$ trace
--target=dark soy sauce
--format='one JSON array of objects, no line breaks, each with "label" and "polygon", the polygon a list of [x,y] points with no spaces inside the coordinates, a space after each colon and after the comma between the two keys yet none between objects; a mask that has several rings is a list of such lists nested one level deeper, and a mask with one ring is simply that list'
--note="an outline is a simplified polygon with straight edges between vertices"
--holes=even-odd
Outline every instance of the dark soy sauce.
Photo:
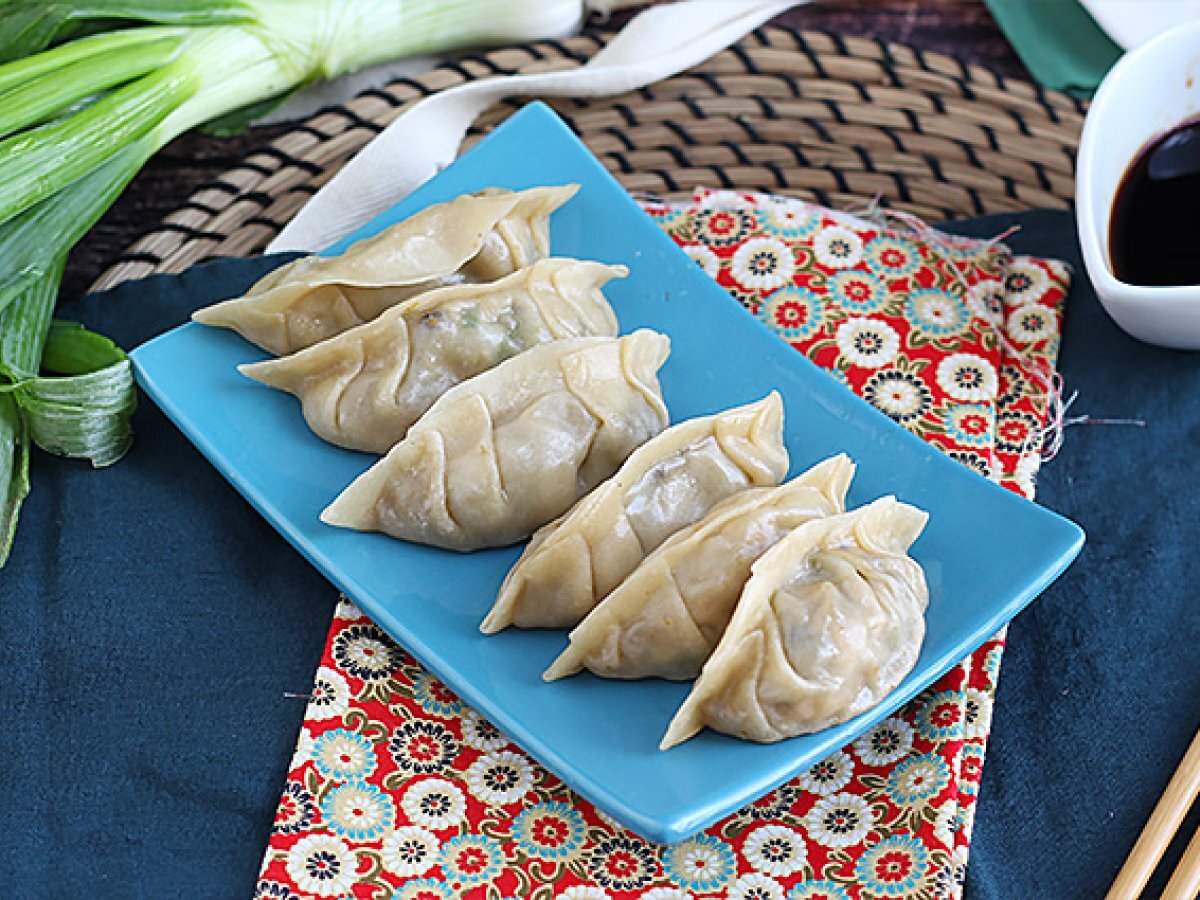
[{"label": "dark soy sauce", "polygon": [[1109,247],[1115,276],[1128,284],[1148,286],[1200,285],[1200,120],[1192,120],[1156,139],[1144,148],[1127,171],[1118,189],[1112,212]]}]

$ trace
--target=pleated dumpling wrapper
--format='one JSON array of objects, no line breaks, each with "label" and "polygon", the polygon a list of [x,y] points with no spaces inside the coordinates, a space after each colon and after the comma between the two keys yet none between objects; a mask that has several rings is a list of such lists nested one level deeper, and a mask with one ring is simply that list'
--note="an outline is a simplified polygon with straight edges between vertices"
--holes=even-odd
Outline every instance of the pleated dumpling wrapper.
[{"label": "pleated dumpling wrapper", "polygon": [[358,241],[338,256],[307,256],[280,267],[260,280],[243,296],[196,311],[192,319],[206,325],[231,328],[251,342],[276,355],[291,354],[377,317],[385,310],[424,291],[449,284],[490,281],[509,275],[549,254],[549,215],[574,195],[577,184],[514,192],[496,189],[466,195],[430,207],[372,237]]},{"label": "pleated dumpling wrapper", "polygon": [[928,591],[922,567],[906,553],[926,524],[928,514],[888,496],[855,511],[806,523],[774,546],[756,562],[729,625],[660,743],[663,750],[689,739],[706,726],[720,732],[760,742],[772,742],[833,727],[873,707],[898,686],[917,661],[924,636]]},{"label": "pleated dumpling wrapper", "polygon": [[512,544],[569,509],[578,498],[609,477],[636,448],[662,431],[669,421],[656,373],[669,354],[670,339],[653,331],[639,330],[628,336],[575,338],[538,345],[445,393],[386,456],[356,480],[321,514],[325,523],[366,531],[380,531],[398,538],[461,551]]},{"label": "pleated dumpling wrapper", "polygon": [[751,565],[776,543],[804,523],[843,512],[854,465],[845,454],[824,461],[781,486],[747,489],[721,502],[698,522],[672,535],[603,600],[570,634],[570,644],[543,676],[548,681],[573,674],[585,668],[600,676],[627,679],[654,677],[679,680],[695,678],[722,636],[751,572]]},{"label": "pleated dumpling wrapper", "polygon": [[701,518],[718,502],[747,487],[777,484],[786,474],[790,460],[783,442],[783,405],[775,392],[758,402],[713,415],[679,423],[634,452],[615,475],[578,503],[566,516],[540,530],[505,578],[493,607],[481,625],[483,633],[494,633],[514,624],[520,627],[573,627],[670,535]]},{"label": "pleated dumpling wrapper", "polygon": [[618,329],[616,316],[599,288],[610,279],[628,274],[626,267],[552,257],[488,284],[450,286],[429,291],[390,309],[373,320],[286,357],[240,366],[240,372],[265,384],[295,394],[302,402],[303,414],[311,429],[326,441],[352,449],[383,453],[402,440],[411,426],[450,388],[537,344],[580,336],[616,336]]}]

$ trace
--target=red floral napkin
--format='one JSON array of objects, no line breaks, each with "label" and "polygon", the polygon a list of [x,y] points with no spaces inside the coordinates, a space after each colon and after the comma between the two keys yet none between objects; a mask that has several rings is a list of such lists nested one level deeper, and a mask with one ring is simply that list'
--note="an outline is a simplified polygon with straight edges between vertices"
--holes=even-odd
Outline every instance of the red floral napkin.
[{"label": "red floral napkin", "polygon": [[[678,900],[724,896],[736,900],[844,900],[856,898],[960,896],[1004,636],[989,641],[903,709],[797,778],[689,840],[668,847],[646,843],[579,798],[461,701],[344,599],[337,609],[264,860],[257,898],[349,897],[424,900],[528,898],[574,900]],[[644,202],[646,209],[684,250],[751,312],[834,377],[917,435],[1012,490],[1033,496],[1069,272],[1059,261],[1012,257],[1002,244],[954,238],[897,217],[879,222],[769,196],[701,190],[690,203]]]}]

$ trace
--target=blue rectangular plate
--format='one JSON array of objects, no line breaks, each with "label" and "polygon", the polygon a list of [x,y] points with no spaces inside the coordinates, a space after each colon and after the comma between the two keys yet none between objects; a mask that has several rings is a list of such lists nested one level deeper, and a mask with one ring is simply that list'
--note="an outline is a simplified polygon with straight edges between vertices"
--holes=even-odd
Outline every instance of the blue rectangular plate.
[{"label": "blue rectangular plate", "polygon": [[926,642],[915,670],[881,706],[841,726],[772,745],[752,744],[708,732],[666,753],[656,747],[690,685],[657,681],[615,682],[582,675],[545,685],[539,676],[565,645],[566,633],[509,631],[486,638],[477,629],[519,547],[462,555],[322,525],[317,514],[375,458],[330,446],[310,434],[294,398],[243,378],[234,367],[264,355],[233,333],[188,323],[141,346],[131,355],[142,387],[225,476],[289,541],[392,636],[463,698],[574,789],[635,832],[656,842],[677,842],[745,805],[848,742],[922,690],[990,636],[1041,592],[1080,551],[1084,535],[1077,525],[992,484],[905,431],[824,373],[760,324],[672,243],[547,106],[528,105],[421,189],[333,249],[377,232],[428,205],[492,185],[512,188],[579,182],[582,190],[553,219],[553,252],[630,265],[631,276],[606,288],[626,333],[643,326],[669,334],[673,351],[660,376],[673,421],[705,415],[780,391],[786,406],[786,440],[795,473],[828,456],[845,450],[858,464],[851,506],[891,493],[930,512],[929,524],[913,551],[927,573],[931,594]]}]

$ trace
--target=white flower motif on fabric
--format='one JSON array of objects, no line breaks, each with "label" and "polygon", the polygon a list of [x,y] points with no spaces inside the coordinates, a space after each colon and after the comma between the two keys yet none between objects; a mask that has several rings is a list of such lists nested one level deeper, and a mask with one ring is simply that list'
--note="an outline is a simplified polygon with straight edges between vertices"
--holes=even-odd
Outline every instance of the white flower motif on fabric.
[{"label": "white flower motif on fabric", "polygon": [[757,237],[746,241],[736,250],[731,262],[731,274],[740,285],[751,290],[769,291],[781,287],[791,279],[795,270],[795,260],[792,250],[782,241],[769,237]]},{"label": "white flower motif on fabric", "polygon": [[387,750],[400,770],[411,775],[439,772],[450,764],[459,751],[459,743],[450,730],[439,722],[417,719],[405,722],[399,726],[388,741]]},{"label": "white flower motif on fabric", "polygon": [[376,760],[372,743],[358,733],[343,729],[335,729],[324,733],[314,741],[310,754],[319,771],[327,778],[343,781],[365,778],[376,768]]},{"label": "white flower motif on fabric", "polygon": [[936,869],[934,877],[933,894],[934,900],[958,900],[962,895],[966,877],[966,869],[964,864],[956,863]]},{"label": "white flower motif on fabric", "polygon": [[324,823],[336,833],[355,841],[377,840],[393,827],[395,816],[393,804],[390,796],[376,786],[360,782],[342,785],[333,789],[320,805]]},{"label": "white flower motif on fabric", "polygon": [[1041,420],[1032,414],[1017,410],[1010,410],[1002,414],[997,421],[995,446],[997,451],[1025,455],[1038,452],[1045,440],[1046,430]]},{"label": "white flower motif on fabric", "polygon": [[602,886],[617,891],[631,891],[648,886],[660,870],[659,851],[640,838],[630,835],[599,838],[589,852],[587,858],[587,874]]},{"label": "white flower motif on fabric", "polygon": [[482,752],[501,750],[509,743],[504,736],[492,723],[481,716],[473,710],[467,710],[462,716],[461,721],[463,741],[466,745]]},{"label": "white flower motif on fabric", "polygon": [[997,280],[990,279],[980,281],[970,287],[966,295],[968,309],[973,316],[984,320],[994,327],[998,327],[1002,325],[1004,318],[1004,303],[1005,299],[1003,283]]},{"label": "white flower motif on fabric", "polygon": [[707,208],[697,211],[692,218],[692,235],[698,243],[716,247],[732,248],[747,240],[759,227],[759,221],[755,213],[750,209],[739,209],[728,207],[716,209]]},{"label": "white flower motif on fabric", "polygon": [[969,323],[969,313],[962,300],[940,290],[922,290],[911,293],[905,310],[912,320],[917,329],[935,337],[951,337],[960,335]]},{"label": "white flower motif on fabric", "polygon": [[986,738],[989,733],[993,714],[993,700],[990,694],[975,688],[967,688],[964,692],[965,696],[964,705],[963,737],[967,739],[980,738]]},{"label": "white flower motif on fabric", "polygon": [[863,242],[855,232],[845,227],[833,226],[820,231],[813,243],[813,248],[817,261],[823,266],[833,269],[844,269],[856,267],[863,259]]},{"label": "white flower motif on fabric", "polygon": [[709,247],[700,244],[682,245],[683,251],[702,268],[704,272],[714,279],[718,277],[720,269],[720,259]]},{"label": "white flower motif on fabric", "polygon": [[764,199],[759,206],[767,216],[768,220],[777,225],[800,225],[819,215],[821,209],[802,200],[781,195],[764,195]]},{"label": "white flower motif on fabric", "polygon": [[966,353],[955,353],[946,357],[938,364],[936,372],[937,383],[945,393],[957,400],[965,402],[980,402],[994,400],[998,389],[998,378],[996,370],[992,363],[976,354]]},{"label": "white flower motif on fabric", "polygon": [[884,282],[874,275],[854,270],[845,270],[832,275],[827,282],[827,290],[829,298],[841,306],[847,313],[864,315],[881,311],[888,300],[888,291]]},{"label": "white flower motif on fabric", "polygon": [[399,651],[374,624],[356,624],[342,630],[333,641],[333,655],[338,666],[349,675],[368,682],[389,678],[398,666],[400,660]]},{"label": "white flower motif on fabric", "polygon": [[745,841],[743,852],[748,862],[757,870],[776,877],[784,877],[802,869],[806,861],[807,855],[805,843],[801,834],[790,828],[780,825],[766,825],[755,829]]},{"label": "white flower motif on fabric", "polygon": [[756,201],[740,192],[726,189],[711,189],[704,191],[702,195],[697,198],[699,206],[704,209],[727,210],[753,210],[757,205]]},{"label": "white flower motif on fabric", "polygon": [[1005,329],[1010,339],[1020,344],[1031,344],[1055,336],[1057,329],[1055,314],[1049,309],[1034,302],[1014,307],[1009,313]]},{"label": "white flower motif on fabric", "polygon": [[875,372],[863,386],[863,398],[898,422],[903,423],[918,420],[929,408],[932,402],[932,392],[917,375],[893,369]]},{"label": "white flower motif on fabric", "polygon": [[1005,288],[1009,304],[1021,304],[1039,300],[1050,287],[1049,277],[1045,270],[1027,258],[1016,258],[1010,262],[1005,278]]},{"label": "white flower motif on fabric", "polygon": [[822,795],[827,795],[840,791],[849,783],[853,775],[854,763],[850,756],[840,749],[802,772],[797,778],[798,784],[806,790]]},{"label": "white flower motif on fabric", "polygon": [[873,813],[869,804],[860,796],[848,793],[839,793],[820,799],[808,813],[805,822],[809,835],[821,845],[832,848],[845,848],[861,843],[869,833],[873,820]]},{"label": "white flower motif on fabric", "polygon": [[520,754],[510,750],[486,754],[475,761],[467,770],[464,777],[472,794],[485,804],[499,806],[519,801],[533,786],[533,771],[527,759]]},{"label": "white flower motif on fabric", "polygon": [[723,841],[709,834],[700,834],[688,840],[671,845],[663,854],[663,865],[671,880],[682,887],[705,893],[725,888],[736,873],[736,860],[730,847]]},{"label": "white flower motif on fabric", "polygon": [[909,754],[913,748],[914,730],[909,723],[899,718],[888,718],[878,723],[854,742],[853,746],[858,756],[864,763],[874,766],[887,766],[899,761]]},{"label": "white flower motif on fabric", "polygon": [[461,790],[453,783],[443,779],[434,778],[418,782],[410,787],[402,797],[401,806],[410,822],[434,831],[444,830],[455,826],[466,819],[466,802]]},{"label": "white flower motif on fabric", "polygon": [[958,800],[950,799],[938,809],[934,823],[934,836],[949,849],[955,846],[956,836],[960,825]]},{"label": "white flower motif on fabric", "polygon": [[890,280],[913,275],[920,267],[921,259],[918,249],[911,241],[899,239],[885,235],[880,235],[867,242],[865,249],[865,256],[869,267],[879,275]]},{"label": "white flower motif on fabric", "polygon": [[765,201],[760,208],[766,225],[786,238],[799,238],[820,227],[820,211],[816,208],[796,199],[781,198]]},{"label": "white flower motif on fabric", "polygon": [[887,323],[859,317],[850,317],[839,326],[836,335],[837,344],[842,355],[852,364],[863,367],[878,368],[888,365],[895,359],[900,347],[900,339],[898,333]]},{"label": "white flower motif on fabric", "polygon": [[579,810],[565,803],[554,801],[527,806],[514,818],[510,827],[509,836],[519,849],[529,856],[552,860],[567,861],[578,857],[586,839],[586,824]]},{"label": "white flower motif on fabric", "polygon": [[569,887],[560,893],[556,895],[556,900],[611,900],[610,894],[598,887],[581,885]]},{"label": "white flower motif on fabric", "polygon": [[784,900],[785,894],[783,886],[773,878],[761,873],[747,873],[736,880],[729,893],[729,900]]},{"label": "white flower motif on fabric", "polygon": [[435,865],[440,853],[440,845],[436,836],[424,828],[416,826],[402,826],[393,830],[384,838],[381,849],[381,859],[385,868],[390,872],[400,877],[409,877],[422,875]]},{"label": "white flower motif on fabric", "polygon": [[864,895],[872,897],[928,897],[928,883],[930,854],[926,847],[916,836],[905,834],[893,834],[869,847],[855,863],[854,876]]},{"label": "white flower motif on fabric", "polygon": [[306,712],[306,717],[311,720],[324,721],[342,716],[348,710],[351,697],[351,692],[347,681],[337,670],[322,665],[317,671]]},{"label": "white flower motif on fabric", "polygon": [[920,756],[911,757],[892,771],[888,778],[887,786],[895,803],[906,804],[932,800],[946,787],[950,779],[949,766],[941,756],[931,753]]},{"label": "white flower motif on fabric", "polygon": [[335,897],[350,892],[355,882],[356,856],[341,839],[329,835],[309,835],[302,838],[287,851],[286,869],[293,882],[304,892],[320,897]]},{"label": "white flower motif on fabric", "polygon": [[990,448],[994,443],[995,419],[995,408],[992,403],[981,404],[957,404],[949,406],[946,411],[944,425],[946,435],[957,443],[972,447],[983,449]]},{"label": "white flower motif on fabric", "polygon": [[475,885],[490,884],[499,873],[503,864],[503,853],[497,841],[487,835],[479,833],[456,834],[442,845],[439,863],[448,882],[457,882],[464,888]]}]

